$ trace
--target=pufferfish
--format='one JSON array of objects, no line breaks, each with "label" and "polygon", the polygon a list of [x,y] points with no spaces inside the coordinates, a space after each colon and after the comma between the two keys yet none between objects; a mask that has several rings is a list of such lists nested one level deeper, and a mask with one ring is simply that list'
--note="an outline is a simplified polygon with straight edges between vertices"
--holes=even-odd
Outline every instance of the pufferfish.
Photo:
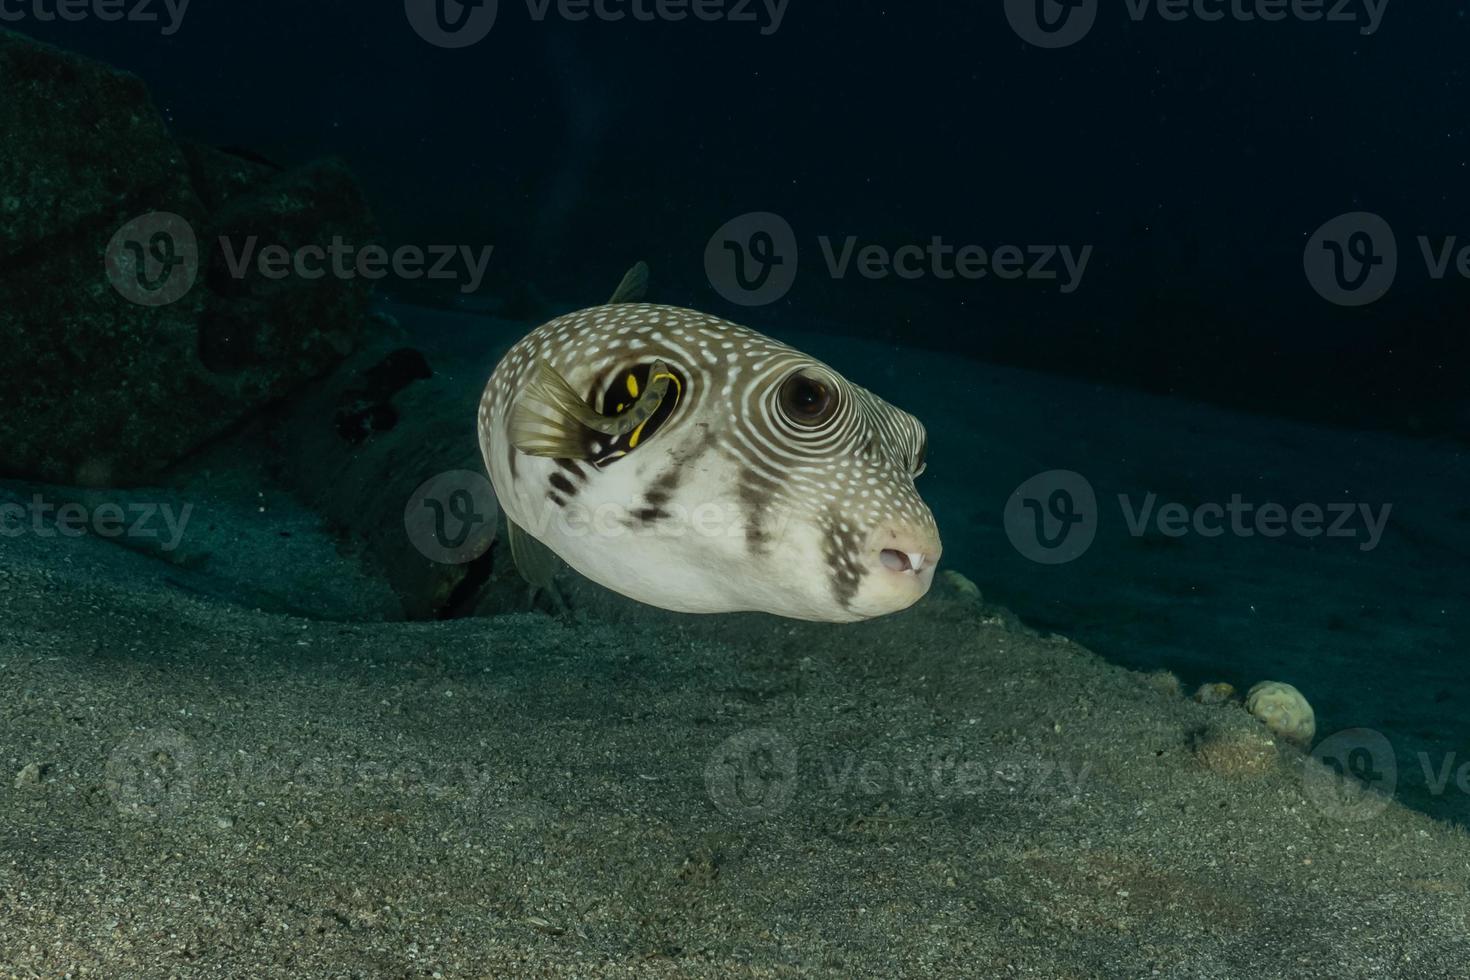
[{"label": "pufferfish", "polygon": [[849,381],[820,361],[745,327],[687,309],[634,302],[647,270],[639,264],[610,303],[553,319],[515,344],[492,371],[477,414],[480,445],[498,501],[508,520],[513,557],[531,585],[552,589],[553,553],[590,580],[646,604],[687,613],[758,611],[810,621],[851,622],[903,610],[927,593],[942,549],[935,519],[916,490],[915,479],[925,469],[926,431],[920,421]]}]

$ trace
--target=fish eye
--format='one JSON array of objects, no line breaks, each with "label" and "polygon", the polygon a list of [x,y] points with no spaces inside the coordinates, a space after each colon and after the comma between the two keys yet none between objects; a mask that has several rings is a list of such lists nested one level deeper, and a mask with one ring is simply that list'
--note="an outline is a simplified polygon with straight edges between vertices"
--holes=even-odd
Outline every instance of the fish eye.
[{"label": "fish eye", "polygon": [[806,427],[819,426],[830,420],[835,412],[837,401],[830,386],[821,380],[798,372],[786,379],[782,384],[779,394],[780,407],[787,418],[794,423]]}]

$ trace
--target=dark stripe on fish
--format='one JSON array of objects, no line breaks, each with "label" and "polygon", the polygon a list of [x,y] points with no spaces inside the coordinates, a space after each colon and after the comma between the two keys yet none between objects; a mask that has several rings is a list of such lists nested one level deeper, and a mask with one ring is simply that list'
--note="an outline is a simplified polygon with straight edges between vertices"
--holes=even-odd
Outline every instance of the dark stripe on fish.
[{"label": "dark stripe on fish", "polygon": [[549,481],[552,486],[568,497],[575,496],[579,489],[565,476],[559,472],[555,472],[550,475]]},{"label": "dark stripe on fish", "polygon": [[737,488],[738,497],[742,506],[747,547],[750,555],[763,555],[770,551],[771,541],[763,526],[765,515],[771,500],[778,488],[776,484],[749,469],[742,469]]},{"label": "dark stripe on fish", "polygon": [[644,495],[645,503],[652,508],[660,508],[670,500],[674,492],[680,484],[686,472],[685,467],[687,461],[676,461],[674,465],[663,472],[654,480]]},{"label": "dark stripe on fish", "polygon": [[569,459],[556,459],[555,464],[576,478],[585,480],[586,476],[585,472],[581,466],[577,461]]},{"label": "dark stripe on fish", "polygon": [[850,608],[852,600],[857,593],[863,577],[869,570],[857,560],[861,536],[857,533],[841,531],[842,514],[834,509],[829,509],[825,515],[825,533],[823,550],[830,574],[830,584],[835,599],[844,609]]}]

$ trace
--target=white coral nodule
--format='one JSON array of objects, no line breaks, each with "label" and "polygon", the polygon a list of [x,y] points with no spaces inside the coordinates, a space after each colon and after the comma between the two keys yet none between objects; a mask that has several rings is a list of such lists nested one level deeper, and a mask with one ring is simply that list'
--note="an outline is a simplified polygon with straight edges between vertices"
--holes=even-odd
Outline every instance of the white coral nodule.
[{"label": "white coral nodule", "polygon": [[1276,735],[1286,740],[1305,746],[1310,744],[1315,734],[1315,713],[1300,691],[1290,684],[1272,681],[1263,681],[1252,686],[1247,694],[1245,708]]}]

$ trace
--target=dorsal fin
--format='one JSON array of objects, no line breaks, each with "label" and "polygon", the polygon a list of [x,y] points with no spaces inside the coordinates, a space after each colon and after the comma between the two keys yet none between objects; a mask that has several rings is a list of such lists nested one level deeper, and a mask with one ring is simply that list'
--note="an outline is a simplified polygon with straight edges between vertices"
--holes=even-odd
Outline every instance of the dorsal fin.
[{"label": "dorsal fin", "polygon": [[618,287],[608,302],[609,305],[616,304],[638,302],[646,296],[649,284],[650,270],[646,262],[639,261],[626,273]]}]

